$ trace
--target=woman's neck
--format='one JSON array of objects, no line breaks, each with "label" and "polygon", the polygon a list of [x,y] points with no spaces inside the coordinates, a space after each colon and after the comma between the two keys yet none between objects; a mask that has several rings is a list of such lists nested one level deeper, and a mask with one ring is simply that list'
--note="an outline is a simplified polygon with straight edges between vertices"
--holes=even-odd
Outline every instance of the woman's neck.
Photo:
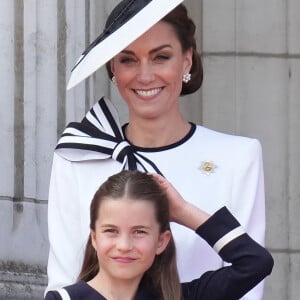
[{"label": "woman's neck", "polygon": [[175,120],[165,120],[161,121],[147,120],[130,120],[129,124],[125,129],[125,136],[130,142],[136,146],[148,148],[161,147],[169,145],[175,143],[179,141],[187,135],[190,130],[191,126],[189,123],[180,116],[180,117]]},{"label": "woman's neck", "polygon": [[133,279],[129,280],[113,280],[105,276],[101,276],[99,272],[94,278],[86,283],[102,295],[105,299],[110,300],[133,300],[137,291],[140,282],[140,278]]}]

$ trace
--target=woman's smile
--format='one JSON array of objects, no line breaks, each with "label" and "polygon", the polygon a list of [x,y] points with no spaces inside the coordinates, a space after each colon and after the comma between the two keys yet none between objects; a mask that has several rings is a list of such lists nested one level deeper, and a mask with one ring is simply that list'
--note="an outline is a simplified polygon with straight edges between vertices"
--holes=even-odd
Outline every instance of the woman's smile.
[{"label": "woman's smile", "polygon": [[137,95],[142,97],[145,98],[152,98],[152,97],[157,95],[161,92],[163,88],[155,88],[153,89],[144,90],[140,89],[135,89],[134,91]]}]

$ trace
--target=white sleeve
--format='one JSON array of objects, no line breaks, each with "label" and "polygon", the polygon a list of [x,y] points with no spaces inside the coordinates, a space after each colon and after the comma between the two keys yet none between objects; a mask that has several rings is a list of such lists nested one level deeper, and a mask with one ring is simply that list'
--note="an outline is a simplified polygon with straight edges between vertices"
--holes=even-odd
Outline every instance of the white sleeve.
[{"label": "white sleeve", "polygon": [[[264,179],[262,153],[261,145],[257,139],[249,139],[250,144],[245,149],[236,155],[240,155],[237,160],[236,171],[233,185],[232,198],[230,206],[230,209],[233,215],[235,215],[246,231],[252,238],[263,246],[265,242],[265,200]],[[241,299],[245,300],[259,300],[263,298],[263,293],[264,283],[262,282],[254,288]]]},{"label": "white sleeve", "polygon": [[79,275],[84,249],[83,238],[82,238],[80,218],[80,209],[78,187],[75,174],[72,163],[62,158],[56,154],[54,154],[49,192],[48,207],[48,231],[50,247],[47,270],[48,276],[48,285],[46,291],[56,289],[74,283]]}]

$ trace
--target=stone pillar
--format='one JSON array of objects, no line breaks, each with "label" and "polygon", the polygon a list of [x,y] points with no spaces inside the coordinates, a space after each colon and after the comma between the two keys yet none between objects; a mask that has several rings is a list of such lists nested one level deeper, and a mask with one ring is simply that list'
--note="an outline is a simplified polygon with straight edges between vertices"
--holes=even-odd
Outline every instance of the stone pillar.
[{"label": "stone pillar", "polygon": [[265,299],[297,299],[300,291],[299,283],[300,277],[299,269],[300,263],[300,238],[299,232],[300,190],[297,181],[300,177],[300,166],[299,153],[300,145],[299,132],[300,92],[299,88],[300,58],[300,20],[299,16],[300,2],[296,0],[263,0],[235,1],[203,0],[203,49],[205,78],[202,90],[203,108],[203,123],[207,126],[221,131],[258,138],[262,142],[265,171],[267,222],[266,245],[271,251],[275,259],[275,266],[272,275],[266,280]]}]

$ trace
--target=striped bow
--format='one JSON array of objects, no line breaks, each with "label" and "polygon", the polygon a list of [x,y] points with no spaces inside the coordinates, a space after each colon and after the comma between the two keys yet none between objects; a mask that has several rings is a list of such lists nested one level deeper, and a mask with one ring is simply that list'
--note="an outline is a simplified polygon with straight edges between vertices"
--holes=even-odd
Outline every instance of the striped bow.
[{"label": "striped bow", "polygon": [[148,172],[154,172],[162,174],[153,162],[141,154],[130,144],[124,138],[117,111],[113,104],[108,99],[103,97],[99,100],[85,116],[81,123],[73,122],[68,125],[58,142],[55,151],[61,156],[70,161],[82,161],[100,159],[113,159],[122,163],[122,169],[128,169],[132,170],[139,169]]}]

